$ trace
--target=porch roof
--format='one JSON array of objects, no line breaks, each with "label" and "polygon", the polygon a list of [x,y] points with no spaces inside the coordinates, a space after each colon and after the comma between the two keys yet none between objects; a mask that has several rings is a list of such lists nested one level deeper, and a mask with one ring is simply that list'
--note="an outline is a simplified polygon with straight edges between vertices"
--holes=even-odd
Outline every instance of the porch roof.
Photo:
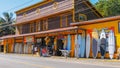
[{"label": "porch roof", "polygon": [[109,21],[120,20],[120,15],[116,16],[115,16],[103,18],[91,20],[79,22],[72,23],[69,25],[74,26],[78,26],[85,25],[94,24],[107,22]]},{"label": "porch roof", "polygon": [[27,36],[37,35],[41,34],[45,34],[52,33],[65,31],[78,29],[78,27],[76,26],[74,27],[69,27],[56,29],[44,31],[31,33],[25,34],[15,35],[11,35],[0,37],[0,39],[5,39],[18,37]]}]

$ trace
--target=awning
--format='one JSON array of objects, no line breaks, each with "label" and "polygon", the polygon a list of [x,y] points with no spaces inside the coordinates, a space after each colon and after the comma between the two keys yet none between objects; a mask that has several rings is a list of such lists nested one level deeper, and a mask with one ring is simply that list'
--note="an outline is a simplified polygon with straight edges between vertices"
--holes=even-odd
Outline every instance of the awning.
[{"label": "awning", "polygon": [[69,25],[73,26],[76,26],[87,25],[91,24],[104,23],[109,21],[120,20],[120,15],[116,16],[115,16],[103,18],[91,20],[79,22],[72,23]]},{"label": "awning", "polygon": [[[69,27],[56,29],[44,31],[31,33],[25,34],[16,35],[12,35],[0,37],[0,39],[5,39],[18,37],[27,36],[37,35],[42,34],[46,34],[50,33],[61,32],[70,30],[81,29],[76,26],[74,27]],[[82,28],[81,30],[83,30]]]}]

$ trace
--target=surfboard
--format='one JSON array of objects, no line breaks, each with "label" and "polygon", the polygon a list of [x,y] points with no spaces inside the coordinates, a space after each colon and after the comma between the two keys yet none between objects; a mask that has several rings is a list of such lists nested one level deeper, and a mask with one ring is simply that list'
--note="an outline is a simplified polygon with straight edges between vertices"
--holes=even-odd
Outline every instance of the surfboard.
[{"label": "surfboard", "polygon": [[80,45],[81,35],[75,35],[75,57],[78,58],[80,57]]},{"label": "surfboard", "polygon": [[24,55],[25,53],[25,45],[23,46],[24,48]]},{"label": "surfboard", "polygon": [[71,49],[71,37],[72,36],[68,35],[67,47],[67,50],[70,51]]},{"label": "surfboard", "polygon": [[106,43],[106,35],[104,30],[103,28],[100,34],[100,48],[101,58],[103,59],[106,52],[106,46],[107,48]]},{"label": "surfboard", "polygon": [[78,58],[78,50],[77,39],[77,35],[75,35],[75,57]]},{"label": "surfboard", "polygon": [[86,41],[86,58],[89,58],[90,50],[90,43],[91,37],[90,39],[90,34],[87,34]]},{"label": "surfboard", "polygon": [[19,44],[17,44],[17,53],[19,53]]},{"label": "surfboard", "polygon": [[113,57],[115,49],[115,42],[114,33],[111,29],[108,36],[108,47],[109,55],[110,59],[113,59]]},{"label": "surfboard", "polygon": [[81,39],[81,35],[79,34],[78,36],[77,45],[78,57],[80,57],[81,53],[80,55],[81,51],[80,53],[81,49],[80,51]]},{"label": "surfboard", "polygon": [[19,52],[20,51],[19,53],[21,54],[22,52],[22,46],[23,45],[19,44],[20,48]]},{"label": "surfboard", "polygon": [[64,36],[64,47],[62,48],[66,49],[67,43],[67,36]]},{"label": "surfboard", "polygon": [[94,29],[92,33],[92,48],[93,58],[96,58],[98,53],[98,38],[99,38],[97,29]]},{"label": "surfboard", "polygon": [[85,35],[82,35],[81,40],[80,51],[81,49],[80,53],[81,51],[80,56],[82,58],[83,58],[85,54]]}]

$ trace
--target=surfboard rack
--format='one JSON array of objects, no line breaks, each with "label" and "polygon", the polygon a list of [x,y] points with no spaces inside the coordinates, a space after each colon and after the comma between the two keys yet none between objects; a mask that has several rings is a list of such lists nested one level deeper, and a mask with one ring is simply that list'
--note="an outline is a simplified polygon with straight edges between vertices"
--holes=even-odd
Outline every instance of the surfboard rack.
[{"label": "surfboard rack", "polygon": [[68,57],[71,51],[72,50],[59,50],[61,51],[63,56],[66,58]]}]

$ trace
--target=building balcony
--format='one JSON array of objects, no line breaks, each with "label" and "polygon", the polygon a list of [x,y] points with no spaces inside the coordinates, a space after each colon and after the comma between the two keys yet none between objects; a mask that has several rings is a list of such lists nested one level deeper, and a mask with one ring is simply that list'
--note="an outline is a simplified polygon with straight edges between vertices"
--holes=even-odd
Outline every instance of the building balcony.
[{"label": "building balcony", "polygon": [[73,5],[73,1],[71,0],[66,0],[62,1],[58,3],[57,4],[55,8],[54,6],[56,5],[53,4],[49,6],[43,7],[45,8],[40,8],[40,11],[36,11],[36,10],[32,12],[25,15],[26,16],[22,15],[23,16],[17,16],[17,21],[15,22],[19,23],[26,22],[38,19],[48,16],[61,12],[62,12],[73,9],[75,7]]}]

